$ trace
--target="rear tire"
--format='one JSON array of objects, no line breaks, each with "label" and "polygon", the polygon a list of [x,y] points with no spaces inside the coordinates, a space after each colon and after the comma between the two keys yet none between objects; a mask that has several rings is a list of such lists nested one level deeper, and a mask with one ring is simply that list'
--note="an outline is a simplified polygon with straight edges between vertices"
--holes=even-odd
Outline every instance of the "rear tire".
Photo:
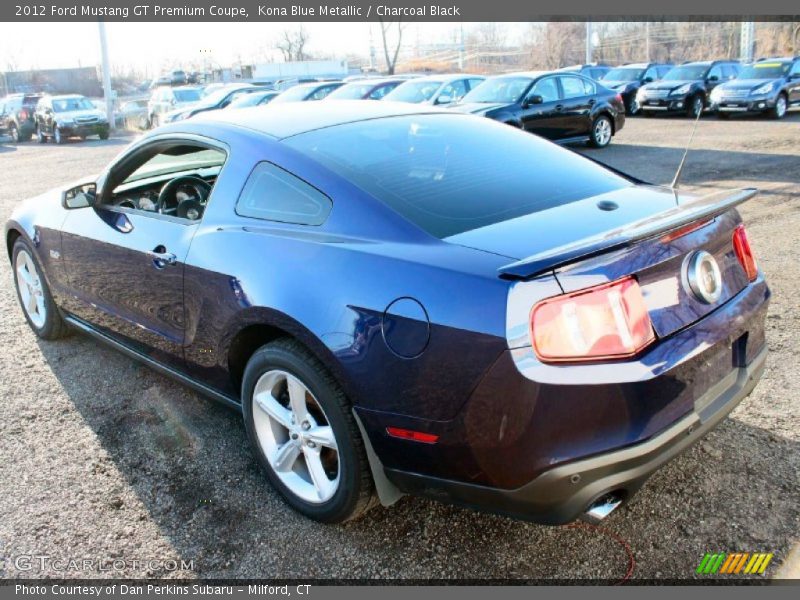
[{"label": "rear tire", "polygon": [[43,144],[47,142],[47,138],[41,130],[39,126],[37,126],[36,129],[36,135],[38,143]]},{"label": "rear tire", "polygon": [[20,136],[19,131],[16,125],[12,123],[9,130],[9,134],[11,138],[13,143],[16,144],[20,143]]},{"label": "rear tire", "polygon": [[307,517],[325,523],[338,523],[358,517],[373,505],[374,487],[363,442],[346,396],[325,367],[300,343],[291,339],[280,339],[262,347],[250,358],[244,373],[242,387],[243,416],[252,451],[264,469],[270,482],[290,506]]},{"label": "rear tire", "polygon": [[592,147],[599,148],[604,148],[609,144],[613,136],[613,125],[609,116],[602,114],[594,120],[590,133],[589,143]]},{"label": "rear tire", "polygon": [[100,140],[107,140],[109,137],[109,132],[107,131],[103,131],[98,134]]},{"label": "rear tire", "polygon": [[64,139],[60,131],[57,126],[53,128],[53,136],[54,142],[58,145],[59,145],[63,144],[65,140]]},{"label": "rear tire", "polygon": [[43,276],[35,254],[29,245],[23,238],[19,238],[14,244],[12,253],[14,278],[18,299],[28,324],[37,336],[46,340],[54,340],[67,336],[70,331],[53,299],[46,281]]}]

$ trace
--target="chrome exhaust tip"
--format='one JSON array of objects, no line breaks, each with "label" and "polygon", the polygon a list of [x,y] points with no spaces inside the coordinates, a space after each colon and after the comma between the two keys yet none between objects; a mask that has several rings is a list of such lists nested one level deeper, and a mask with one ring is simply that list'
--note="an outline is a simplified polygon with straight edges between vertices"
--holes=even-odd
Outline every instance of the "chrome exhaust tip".
[{"label": "chrome exhaust tip", "polygon": [[582,518],[589,523],[594,524],[598,524],[607,517],[622,504],[623,499],[619,494],[611,493],[600,498],[590,505],[583,514]]}]

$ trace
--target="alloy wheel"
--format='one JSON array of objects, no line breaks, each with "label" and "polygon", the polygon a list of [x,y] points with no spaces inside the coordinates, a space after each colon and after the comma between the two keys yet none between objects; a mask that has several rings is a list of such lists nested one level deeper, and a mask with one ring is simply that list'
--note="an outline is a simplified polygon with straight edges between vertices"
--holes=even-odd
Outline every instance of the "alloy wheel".
[{"label": "alloy wheel", "polygon": [[43,287],[32,258],[26,250],[20,250],[17,255],[15,267],[16,281],[22,304],[26,314],[35,327],[41,329],[44,325],[47,317]]},{"label": "alloy wheel", "polygon": [[321,406],[306,385],[294,375],[282,370],[270,370],[263,374],[256,383],[253,394],[253,420],[258,441],[270,467],[289,491],[299,498],[309,503],[318,504],[328,501],[337,491],[340,478],[340,465],[337,442],[333,429]]},{"label": "alloy wheel", "polygon": [[19,131],[15,125],[12,125],[10,129],[10,135],[13,143],[19,143],[20,139],[20,136]]},{"label": "alloy wheel", "polygon": [[693,117],[698,117],[702,113],[703,109],[703,99],[698,96],[693,100],[692,105],[692,113]]},{"label": "alloy wheel", "polygon": [[605,146],[610,142],[612,135],[612,130],[610,121],[606,118],[601,118],[596,121],[594,128],[594,133],[595,141],[598,146]]},{"label": "alloy wheel", "polygon": [[777,99],[775,108],[775,112],[778,118],[782,118],[785,114],[787,109],[787,105],[785,97],[781,95]]}]

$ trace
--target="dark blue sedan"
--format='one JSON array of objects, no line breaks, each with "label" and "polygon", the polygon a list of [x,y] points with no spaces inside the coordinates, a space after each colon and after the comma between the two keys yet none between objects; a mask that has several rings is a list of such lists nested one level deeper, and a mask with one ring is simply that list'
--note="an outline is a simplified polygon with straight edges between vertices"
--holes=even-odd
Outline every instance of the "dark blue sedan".
[{"label": "dark blue sedan", "polygon": [[251,447],[270,481],[291,506],[313,519],[338,523],[409,492],[551,524],[604,517],[631,496],[649,475],[716,425],[751,391],[762,373],[766,354],[764,324],[770,294],[735,206],[756,193],[745,189],[696,199],[636,181],[544,140],[488,119],[411,104],[330,102],[324,108],[304,103],[209,113],[155,130],[133,143],[102,173],[22,203],[7,223],[5,235],[21,306],[34,333],[51,341],[77,328],[243,413]]}]

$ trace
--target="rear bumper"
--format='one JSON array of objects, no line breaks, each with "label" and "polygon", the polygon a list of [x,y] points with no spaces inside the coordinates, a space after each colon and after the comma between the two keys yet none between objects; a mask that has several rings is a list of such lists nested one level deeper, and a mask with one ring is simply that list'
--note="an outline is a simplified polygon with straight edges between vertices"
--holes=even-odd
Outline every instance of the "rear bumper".
[{"label": "rear bumper", "polygon": [[767,352],[765,347],[745,366],[736,368],[726,377],[695,401],[695,409],[659,434],[644,442],[560,466],[544,472],[523,486],[508,490],[432,477],[390,469],[386,470],[387,477],[402,490],[457,504],[491,511],[545,524],[562,524],[575,520],[597,499],[612,492],[626,499],[636,492],[651,474],[697,441],[729,414],[753,389],[763,373]]}]

